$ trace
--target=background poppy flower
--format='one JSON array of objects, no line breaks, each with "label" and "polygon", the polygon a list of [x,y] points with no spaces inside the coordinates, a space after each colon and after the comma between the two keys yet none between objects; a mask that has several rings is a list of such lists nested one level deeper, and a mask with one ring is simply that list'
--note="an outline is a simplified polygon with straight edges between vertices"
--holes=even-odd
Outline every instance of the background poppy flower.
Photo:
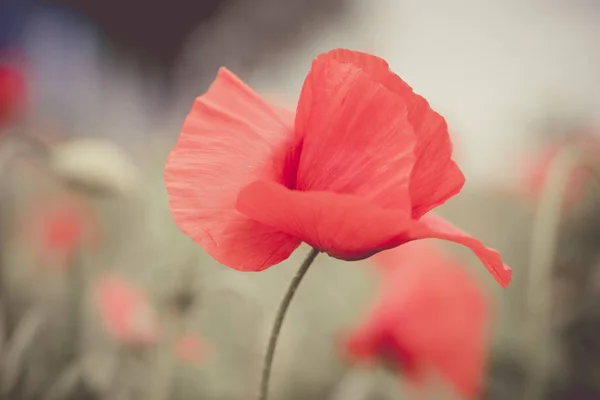
[{"label": "background poppy flower", "polygon": [[67,195],[43,196],[31,209],[31,221],[29,227],[33,240],[33,247],[38,252],[38,256],[45,264],[49,261],[55,266],[62,266],[66,267],[69,261],[73,256],[79,245],[86,243],[92,245],[97,245],[98,235],[96,222],[91,211],[80,201],[75,197]]},{"label": "background poppy flower", "polygon": [[176,224],[219,262],[241,271],[259,271],[285,260],[302,241],[341,260],[358,260],[415,239],[435,237],[457,242],[471,248],[502,286],[507,286],[512,274],[497,253],[428,212],[460,191],[464,183],[464,177],[452,159],[452,147],[444,119],[430,108],[427,102],[391,71],[383,59],[360,52],[339,49],[317,56],[302,89],[295,117],[293,113],[271,106],[224,67],[206,94],[197,98],[166,164],[165,181],[170,197],[169,207]]},{"label": "background poppy flower", "polygon": [[16,69],[7,65],[0,65],[0,128],[7,124],[11,118],[15,115],[25,98],[25,92],[26,90],[25,81],[21,73]]},{"label": "background poppy flower", "polygon": [[159,325],[157,317],[146,296],[140,289],[118,276],[112,275],[101,278],[97,285],[97,302],[103,322],[108,332],[121,342],[128,345],[152,345],[158,340],[159,332]]},{"label": "background poppy flower", "polygon": [[[558,155],[570,146],[577,146],[584,151],[584,155],[591,160],[597,159],[600,152],[600,144],[593,133],[584,132],[573,138],[566,138],[547,145],[536,155],[525,166],[522,178],[522,192],[526,198],[535,201],[539,198],[546,183],[549,170]],[[585,194],[585,190],[589,181],[592,176],[592,172],[589,165],[581,165],[573,169],[570,174],[568,185],[568,189],[564,202],[566,208],[573,206]],[[589,162],[582,160],[583,163]]]},{"label": "background poppy flower", "polygon": [[175,354],[179,360],[185,363],[191,364],[195,364],[199,362],[202,356],[203,350],[202,342],[200,340],[197,336],[188,334],[180,336],[175,343]]},{"label": "background poppy flower", "polygon": [[363,323],[352,332],[346,344],[349,355],[356,360],[379,360],[394,364],[418,388],[428,370],[434,370],[447,380],[460,394],[475,399],[480,390],[484,374],[485,358],[487,342],[488,302],[476,281],[455,261],[443,252],[436,244],[429,241],[419,241],[380,253],[373,260],[383,268],[381,294]]}]

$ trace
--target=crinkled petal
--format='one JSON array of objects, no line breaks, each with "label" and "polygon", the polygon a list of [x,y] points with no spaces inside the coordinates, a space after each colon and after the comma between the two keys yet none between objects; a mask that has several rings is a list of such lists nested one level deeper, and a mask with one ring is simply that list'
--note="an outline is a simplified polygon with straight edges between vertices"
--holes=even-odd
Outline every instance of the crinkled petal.
[{"label": "crinkled petal", "polygon": [[407,192],[405,197],[396,199],[398,205],[404,205],[403,210],[388,210],[374,205],[362,197],[317,191],[301,192],[288,189],[282,185],[267,181],[257,181],[244,188],[239,196],[237,206],[239,211],[251,219],[297,238],[334,257],[346,260],[360,260],[396,244],[398,235],[405,231],[410,221],[410,205]]},{"label": "crinkled petal", "polygon": [[296,186],[298,190],[324,191],[360,196],[381,207],[390,209],[404,207],[403,199],[409,187],[410,175],[414,161],[413,153],[415,142],[413,130],[407,119],[406,105],[404,100],[375,81],[357,67],[324,57],[318,57],[314,62],[302,89],[296,115],[296,136],[299,141],[295,148],[301,148]]},{"label": "crinkled petal", "polygon": [[343,49],[336,49],[324,54],[319,57],[323,63],[336,61],[340,63],[349,64],[369,75],[370,79],[384,86],[404,99],[407,110],[407,118],[413,129],[416,136],[416,145],[414,150],[416,158],[411,177],[410,188],[413,207],[413,217],[418,218],[436,206],[440,205],[460,191],[464,184],[464,176],[452,158],[452,146],[447,125],[443,117],[433,110],[423,97],[413,92],[412,88],[397,75],[391,71],[386,61],[378,57],[365,53]]},{"label": "crinkled petal", "polygon": [[436,238],[454,242],[470,248],[496,280],[503,287],[507,287],[511,280],[512,276],[512,272],[510,268],[504,264],[498,251],[487,247],[480,241],[455,227],[447,221],[433,213],[429,213],[417,221],[413,221],[413,225],[406,232],[406,239],[411,240],[429,238]]},{"label": "crinkled petal", "polygon": [[165,171],[165,182],[169,196],[169,208],[175,222],[182,232],[189,236],[219,262],[235,269],[247,271],[258,271],[280,262],[288,257],[301,242],[291,236],[247,218],[236,210],[235,204],[239,191],[251,182],[261,178],[283,183],[286,151],[292,138],[293,114],[284,112],[269,105],[232,73],[222,68],[206,94],[196,99],[192,109],[184,123],[178,140],[167,160]]}]

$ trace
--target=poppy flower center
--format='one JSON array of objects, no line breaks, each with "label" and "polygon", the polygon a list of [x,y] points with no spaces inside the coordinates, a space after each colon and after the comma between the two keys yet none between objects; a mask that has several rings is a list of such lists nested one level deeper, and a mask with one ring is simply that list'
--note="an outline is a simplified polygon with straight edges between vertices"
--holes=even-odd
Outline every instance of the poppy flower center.
[{"label": "poppy flower center", "polygon": [[291,190],[296,190],[297,188],[298,171],[303,145],[303,140],[299,140],[291,146],[291,148],[286,155],[285,158],[282,176],[282,184],[286,187]]}]

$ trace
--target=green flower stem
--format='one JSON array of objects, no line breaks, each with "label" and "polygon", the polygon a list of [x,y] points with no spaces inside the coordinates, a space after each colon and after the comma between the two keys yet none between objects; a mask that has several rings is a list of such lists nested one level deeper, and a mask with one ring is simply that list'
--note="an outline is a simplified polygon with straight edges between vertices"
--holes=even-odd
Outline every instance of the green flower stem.
[{"label": "green flower stem", "polygon": [[279,336],[288,308],[296,292],[308,270],[319,253],[319,251],[313,248],[308,255],[298,270],[290,284],[277,312],[273,325],[270,336],[267,349],[264,360],[259,394],[257,400],[267,400],[270,379],[273,361]]}]

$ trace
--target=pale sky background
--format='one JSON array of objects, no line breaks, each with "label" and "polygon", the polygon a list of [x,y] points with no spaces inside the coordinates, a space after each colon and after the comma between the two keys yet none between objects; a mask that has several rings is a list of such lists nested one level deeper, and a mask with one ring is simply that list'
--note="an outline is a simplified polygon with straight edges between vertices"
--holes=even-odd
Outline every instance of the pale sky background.
[{"label": "pale sky background", "polygon": [[585,121],[600,122],[600,2],[592,0],[502,0],[380,0],[374,1],[354,0],[354,14],[329,32],[315,32],[312,40],[300,50],[254,79],[253,84],[268,92],[284,91],[294,100],[312,58],[321,51],[336,47],[348,47],[368,51],[387,59],[395,71],[447,118],[455,136],[456,157],[471,182],[511,179],[517,170],[519,161],[533,138],[532,133],[544,114],[555,113],[559,117],[579,116]]},{"label": "pale sky background", "polygon": [[[446,117],[454,135],[455,155],[470,183],[511,180],[518,171],[543,117],[550,114],[559,119],[577,117],[584,123],[600,123],[600,0],[349,0],[352,6],[350,12],[327,26],[307,26],[305,38],[278,55],[269,54],[264,67],[251,76],[244,75],[250,85],[262,93],[285,99],[293,106],[312,59],[319,53],[338,46],[371,52],[388,60],[394,70]],[[33,61],[42,67],[35,85],[39,96],[52,106],[67,102],[69,106],[55,110],[65,114],[65,120],[83,121],[87,130],[99,130],[116,138],[133,137],[135,131],[146,132],[153,129],[154,120],[144,123],[148,116],[139,109],[148,95],[136,85],[136,72],[114,72],[110,82],[98,78],[99,56],[96,39],[88,29],[76,24],[61,29],[55,21],[34,21],[30,50]],[[241,38],[232,37],[214,41],[223,53],[232,52],[226,45]],[[106,104],[117,111],[98,111],[97,98],[104,98]],[[185,82],[195,94],[195,81]],[[187,98],[180,108],[186,111],[190,105]],[[69,36],[59,32],[68,29],[77,34]],[[227,67],[238,73],[235,62]],[[199,84],[197,96],[204,89]]]}]

